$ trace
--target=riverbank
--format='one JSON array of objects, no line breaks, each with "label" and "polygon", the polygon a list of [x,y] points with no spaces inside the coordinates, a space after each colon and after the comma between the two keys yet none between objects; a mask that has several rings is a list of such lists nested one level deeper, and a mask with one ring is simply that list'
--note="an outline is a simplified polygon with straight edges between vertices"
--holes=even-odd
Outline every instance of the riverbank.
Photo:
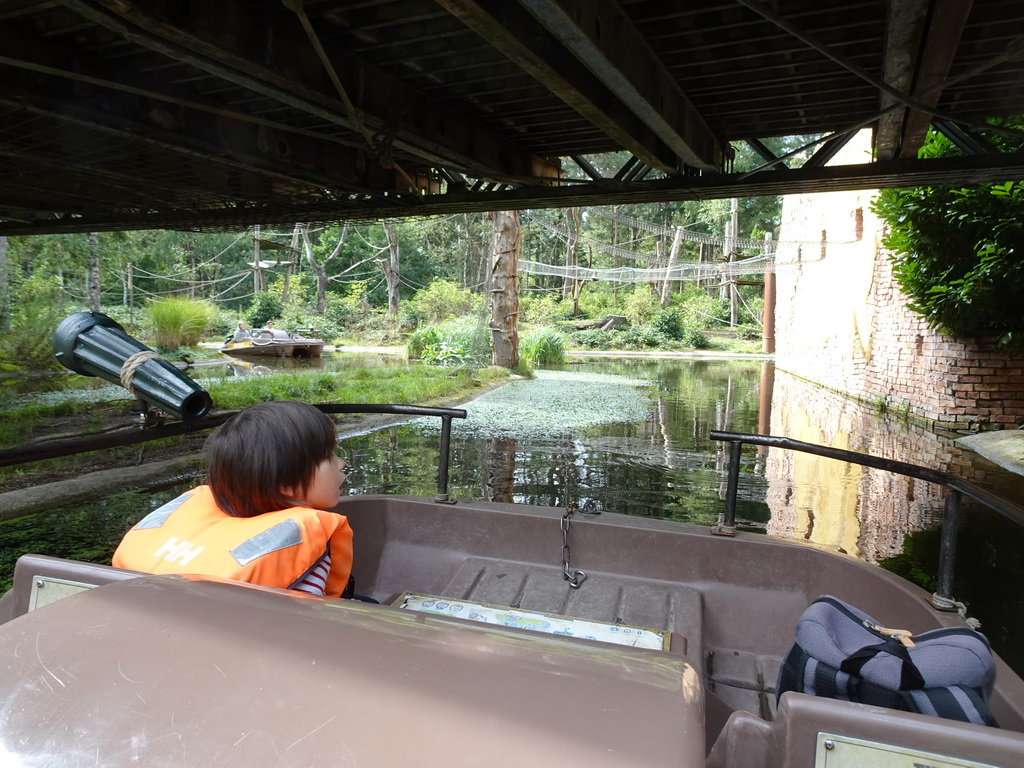
[{"label": "riverbank", "polygon": [[[199,432],[133,445],[9,467],[0,479],[0,521],[85,501],[110,493],[112,489],[127,491],[151,491],[166,487],[185,476],[198,474],[201,470],[201,451],[208,432]],[[108,431],[128,426],[123,405],[100,403],[85,413],[59,416],[45,431],[62,438]],[[418,400],[415,404],[436,407],[459,407],[519,376],[474,378],[471,383],[440,396]],[[406,416],[387,414],[337,415],[339,439],[365,434],[410,418]]]}]

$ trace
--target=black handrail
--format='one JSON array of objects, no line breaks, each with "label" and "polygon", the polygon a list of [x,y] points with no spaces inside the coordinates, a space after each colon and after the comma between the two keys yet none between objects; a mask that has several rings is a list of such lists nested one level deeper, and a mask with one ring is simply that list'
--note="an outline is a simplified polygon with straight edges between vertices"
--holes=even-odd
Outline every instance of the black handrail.
[{"label": "black handrail", "polygon": [[774,436],[712,431],[709,435],[711,440],[730,443],[730,461],[724,511],[719,524],[711,531],[716,534],[730,536],[735,534],[736,504],[742,444],[749,444],[802,452],[879,469],[940,485],[947,489],[942,526],[936,596],[952,602],[952,588],[959,509],[962,496],[967,495],[1024,527],[1024,507],[994,494],[954,474],[876,456]]},{"label": "black handrail", "polygon": [[[22,464],[43,460],[172,437],[217,427],[239,411],[225,411],[208,415],[195,421],[160,424],[143,428],[136,426],[102,435],[37,442],[0,450],[0,467]],[[388,414],[412,416],[436,416],[442,420],[439,472],[435,501],[441,503],[454,503],[447,493],[448,483],[451,422],[453,418],[467,418],[466,410],[397,404],[313,404],[326,414]]]}]

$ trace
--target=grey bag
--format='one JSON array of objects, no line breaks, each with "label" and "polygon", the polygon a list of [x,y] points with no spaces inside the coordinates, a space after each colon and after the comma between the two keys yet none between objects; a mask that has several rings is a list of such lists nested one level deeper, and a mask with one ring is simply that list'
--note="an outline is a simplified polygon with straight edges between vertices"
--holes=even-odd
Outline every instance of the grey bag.
[{"label": "grey bag", "polygon": [[781,667],[776,688],[777,698],[788,690],[993,726],[997,725],[987,704],[995,679],[995,667],[987,639],[979,632],[966,628],[942,628],[915,635],[882,627],[865,613],[837,598],[826,595],[818,598],[804,611],[796,626],[796,642]]}]

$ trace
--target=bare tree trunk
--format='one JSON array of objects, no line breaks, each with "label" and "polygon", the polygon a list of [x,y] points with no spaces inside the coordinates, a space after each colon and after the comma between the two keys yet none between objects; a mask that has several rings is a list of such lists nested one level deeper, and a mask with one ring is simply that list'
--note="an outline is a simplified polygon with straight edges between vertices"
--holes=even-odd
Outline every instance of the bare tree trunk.
[{"label": "bare tree trunk", "polygon": [[254,293],[260,293],[263,289],[262,271],[260,265],[261,260],[260,237],[260,229],[259,225],[255,225],[253,231],[254,252],[253,263],[253,287]]},{"label": "bare tree trunk", "polygon": [[510,369],[515,368],[519,362],[518,320],[519,310],[518,260],[521,246],[521,225],[518,211],[497,211],[489,214],[493,227],[489,282],[492,301],[492,364]]},{"label": "bare tree trunk", "polygon": [[185,238],[182,243],[182,247],[184,252],[186,265],[188,269],[189,279],[187,290],[187,296],[191,299],[195,298],[196,292],[196,283],[198,278],[197,274],[195,252],[195,242],[189,238]]},{"label": "bare tree trunk", "polygon": [[390,261],[381,260],[380,262],[385,276],[388,300],[389,314],[397,316],[399,309],[398,285],[399,281],[399,235],[395,230],[393,222],[385,220],[382,225],[387,239],[390,255]]},{"label": "bare tree trunk", "polygon": [[98,233],[93,232],[88,234],[88,240],[90,248],[89,253],[87,278],[88,282],[88,289],[87,293],[90,310],[94,312],[99,312],[101,307],[100,275],[99,252],[99,242]]},{"label": "bare tree trunk", "polygon": [[289,262],[286,268],[283,291],[281,299],[283,303],[287,301],[290,287],[290,280],[293,270],[294,265],[299,262],[299,241],[303,226],[305,226],[299,223],[294,223],[290,244],[290,255]]},{"label": "bare tree trunk", "polygon": [[[576,266],[576,259],[575,252],[578,239],[581,221],[579,208],[571,208],[567,210],[567,219],[568,237],[565,263],[567,268],[571,269]],[[562,291],[563,299],[569,298],[572,294],[575,281],[566,275],[563,282],[563,287]]]},{"label": "bare tree trunk", "polygon": [[331,254],[320,263],[316,262],[313,256],[311,244],[308,234],[308,225],[302,225],[301,233],[306,259],[315,276],[317,285],[316,290],[316,314],[325,315],[327,307],[326,295],[327,275],[327,266],[339,256],[346,240],[349,227],[347,220],[343,225],[342,232],[336,245]]},{"label": "bare tree trunk", "polygon": [[676,265],[680,248],[682,236],[682,228],[677,226],[668,258],[666,273],[666,278],[663,283],[662,287],[660,305],[663,309],[668,307],[670,298],[671,287],[673,283],[671,276],[672,269]]}]

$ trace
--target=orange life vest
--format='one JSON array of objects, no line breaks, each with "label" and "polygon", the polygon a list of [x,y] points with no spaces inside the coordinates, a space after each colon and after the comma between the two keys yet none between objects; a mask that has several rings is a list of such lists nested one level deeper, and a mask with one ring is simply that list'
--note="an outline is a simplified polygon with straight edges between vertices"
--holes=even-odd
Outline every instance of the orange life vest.
[{"label": "orange life vest", "polygon": [[189,491],[149,514],[127,533],[114,554],[112,564],[117,567],[157,574],[202,574],[286,590],[296,584],[329,552],[331,565],[325,592],[328,596],[340,596],[347,586],[352,564],[352,532],[346,517],[335,513],[303,507],[295,507],[248,518],[231,517],[217,507],[209,486],[203,485]]}]

